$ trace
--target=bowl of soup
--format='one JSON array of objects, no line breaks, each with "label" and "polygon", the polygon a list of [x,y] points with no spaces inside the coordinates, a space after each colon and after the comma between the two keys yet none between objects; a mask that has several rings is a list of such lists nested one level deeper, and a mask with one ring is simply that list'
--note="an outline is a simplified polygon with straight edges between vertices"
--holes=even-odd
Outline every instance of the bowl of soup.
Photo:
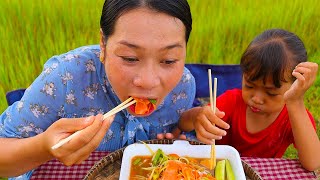
[{"label": "bowl of soup", "polygon": [[[147,174],[146,171],[137,168],[136,164],[146,164],[141,166],[141,168],[148,169],[148,164],[152,162],[151,156],[160,149],[164,154],[170,155],[174,154],[180,157],[190,158],[199,162],[204,159],[209,159],[211,152],[211,145],[191,145],[188,141],[182,140],[176,140],[171,144],[132,144],[126,147],[123,153],[123,155],[120,173],[120,180],[136,179],[132,176],[142,177]],[[232,168],[232,170],[236,179],[245,179],[245,175],[241,161],[238,151],[234,148],[230,146],[224,145],[216,145],[215,148],[217,162],[221,160],[228,160]]]}]

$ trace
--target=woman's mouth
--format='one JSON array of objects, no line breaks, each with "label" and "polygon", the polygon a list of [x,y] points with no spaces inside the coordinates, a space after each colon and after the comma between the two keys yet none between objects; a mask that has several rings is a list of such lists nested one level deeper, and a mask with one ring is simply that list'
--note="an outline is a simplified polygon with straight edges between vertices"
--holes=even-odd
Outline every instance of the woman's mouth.
[{"label": "woman's mouth", "polygon": [[156,108],[156,99],[145,99],[133,97],[136,101],[136,103],[130,106],[129,105],[129,110],[135,114],[140,115],[148,115],[152,113]]}]

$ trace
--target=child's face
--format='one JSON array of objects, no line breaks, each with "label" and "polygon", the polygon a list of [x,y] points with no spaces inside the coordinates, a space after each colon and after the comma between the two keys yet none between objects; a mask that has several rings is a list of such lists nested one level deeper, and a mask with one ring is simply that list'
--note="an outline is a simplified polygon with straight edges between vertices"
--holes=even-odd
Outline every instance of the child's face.
[{"label": "child's face", "polygon": [[291,82],[282,82],[280,88],[276,88],[273,82],[271,77],[267,77],[265,84],[264,84],[262,79],[252,82],[248,81],[246,77],[246,75],[244,75],[242,81],[242,96],[244,101],[248,106],[252,112],[259,115],[268,116],[273,115],[280,112],[283,108],[285,104],[283,96],[285,92],[289,89],[292,84]]},{"label": "child's face", "polygon": [[123,15],[116,21],[114,33],[108,38],[105,51],[106,52],[105,67],[107,74],[109,80],[118,97],[123,101],[130,96],[146,99],[156,99],[158,106],[173,88],[177,85],[181,78],[183,73],[186,54],[185,28],[183,23],[178,19],[163,13],[159,13],[148,9],[140,8],[128,12]]}]

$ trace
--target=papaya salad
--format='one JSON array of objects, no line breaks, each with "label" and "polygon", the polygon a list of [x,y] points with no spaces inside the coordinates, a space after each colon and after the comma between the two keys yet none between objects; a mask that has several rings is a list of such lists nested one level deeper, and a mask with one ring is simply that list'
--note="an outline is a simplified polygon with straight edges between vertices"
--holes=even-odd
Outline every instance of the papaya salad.
[{"label": "papaya salad", "polygon": [[[235,179],[229,160],[219,160],[215,169],[214,174],[207,168],[209,164],[209,159],[203,159],[187,157],[182,157],[176,154],[165,154],[160,148],[151,156],[134,156],[131,162],[130,179],[135,180],[193,180],[218,180],[227,178],[231,180]],[[150,148],[148,149],[152,152]]]}]

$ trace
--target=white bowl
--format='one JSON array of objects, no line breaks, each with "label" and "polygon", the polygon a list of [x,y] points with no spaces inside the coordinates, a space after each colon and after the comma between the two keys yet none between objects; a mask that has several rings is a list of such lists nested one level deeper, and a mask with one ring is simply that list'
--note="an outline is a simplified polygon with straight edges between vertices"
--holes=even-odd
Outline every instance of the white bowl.
[{"label": "white bowl", "polygon": [[[180,156],[185,156],[197,158],[210,158],[211,145],[190,145],[188,141],[181,140],[177,140],[172,144],[147,144],[153,151],[155,151],[160,148],[167,154],[174,153]],[[230,162],[234,173],[236,178],[240,180],[246,180],[245,175],[241,161],[238,151],[234,148],[230,146],[226,145],[216,145],[216,159],[228,159]],[[131,160],[134,156],[143,155],[151,155],[146,145],[142,144],[131,144],[125,148],[123,155],[121,168],[120,175],[120,180],[128,180],[130,175],[131,164]]]}]

